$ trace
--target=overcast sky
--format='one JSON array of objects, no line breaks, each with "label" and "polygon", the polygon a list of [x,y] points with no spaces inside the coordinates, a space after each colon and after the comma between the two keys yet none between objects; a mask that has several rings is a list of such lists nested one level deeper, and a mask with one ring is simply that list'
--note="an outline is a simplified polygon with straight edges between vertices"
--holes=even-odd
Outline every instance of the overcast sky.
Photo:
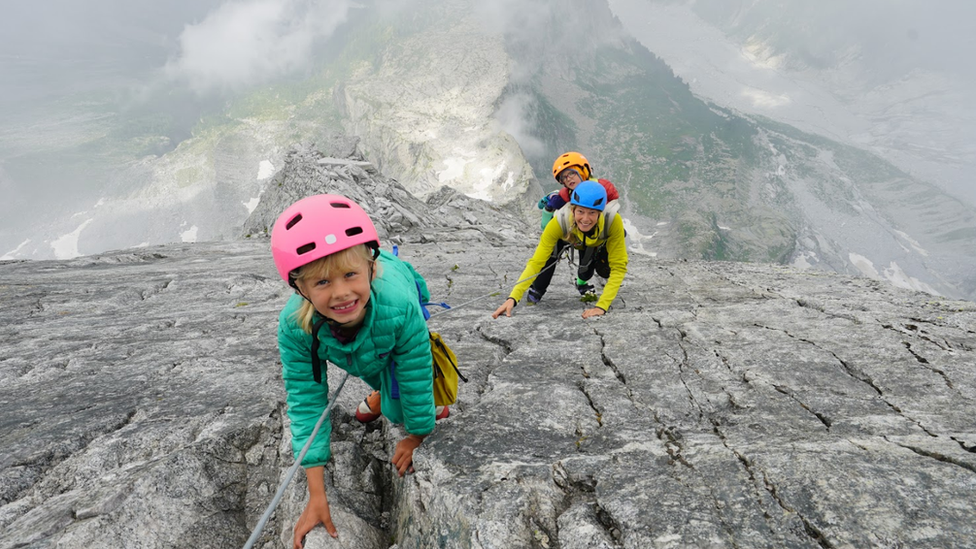
[{"label": "overcast sky", "polygon": [[[228,93],[308,67],[316,44],[331,35],[347,18],[354,4],[351,0],[93,0],[48,0],[10,4],[0,22],[0,109],[33,104],[75,92],[124,85],[182,85],[200,94]],[[866,63],[888,72],[920,67],[951,71],[976,81],[976,33],[972,32],[976,14],[976,2],[968,0],[837,0],[756,2],[751,0],[687,0],[701,15],[752,29],[760,27],[755,19],[766,19],[790,32],[793,52],[806,51],[823,59],[842,52],[841,46],[859,43]],[[479,15],[487,24],[512,26],[513,22],[534,19],[527,14],[551,7],[545,2],[494,1],[478,2]],[[653,0],[613,0],[617,3],[646,5]],[[407,0],[385,0],[384,7],[411,3]]]},{"label": "overcast sky", "polygon": [[968,0],[668,0],[612,0],[611,4],[646,6],[651,3],[688,5],[706,20],[730,31],[744,30],[750,33],[759,30],[762,37],[776,33],[782,40],[782,49],[796,53],[805,51],[824,60],[835,60],[846,53],[846,46],[857,45],[866,65],[883,70],[902,72],[921,67],[936,70],[946,70],[976,78],[976,61],[971,53],[976,50],[976,35],[973,31],[976,18],[976,2]]},{"label": "overcast sky", "polygon": [[[99,85],[98,75],[127,74],[156,70],[201,92],[233,89],[272,78],[307,65],[315,42],[329,36],[346,18],[354,3],[349,0],[97,0],[46,0],[42,2],[10,3],[0,21],[0,71],[19,75],[20,79],[0,78],[0,101],[51,96],[59,93],[58,71],[67,64],[92,71],[96,77],[87,81],[89,86]],[[858,40],[868,61],[898,68],[921,66],[953,71],[976,78],[976,63],[971,52],[976,51],[976,2],[969,0],[793,0],[770,2],[739,0],[687,0],[701,13],[713,13],[716,18],[733,19],[736,14],[775,18],[777,24],[790,26],[790,34],[795,40],[794,49],[828,55],[832,46]],[[477,3],[481,11],[490,4],[507,14],[540,10],[546,3],[501,0]],[[632,4],[645,4],[652,0],[620,0]],[[386,0],[385,6],[408,3]]]},{"label": "overcast sky", "polygon": [[[309,66],[315,44],[331,35],[346,18],[351,4],[350,0],[243,0],[222,2],[215,0],[177,0],[162,2],[147,0],[97,0],[81,2],[55,0],[37,3],[19,3],[0,22],[0,70],[16,72],[20,77],[15,84],[4,78],[3,98],[9,101],[52,96],[84,86],[96,87],[113,83],[109,79],[139,78],[144,84],[165,83],[183,85],[201,94],[230,92],[267,81]],[[82,70],[96,78],[77,79]],[[68,84],[69,90],[62,87],[50,84]]]}]

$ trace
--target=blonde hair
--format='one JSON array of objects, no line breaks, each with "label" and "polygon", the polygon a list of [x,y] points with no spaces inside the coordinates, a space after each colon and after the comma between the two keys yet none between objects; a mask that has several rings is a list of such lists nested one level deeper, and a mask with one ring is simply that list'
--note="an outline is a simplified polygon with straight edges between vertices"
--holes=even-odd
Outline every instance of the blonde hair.
[{"label": "blonde hair", "polygon": [[[346,273],[358,267],[364,262],[373,264],[373,276],[379,276],[380,266],[378,262],[373,260],[373,251],[366,245],[357,245],[321,258],[292,271],[290,277],[296,285],[307,280],[317,280],[326,279],[337,273]],[[314,317],[317,312],[313,304],[306,298],[301,304],[294,316],[300,327],[307,333],[311,333],[314,322]]]},{"label": "blonde hair", "polygon": [[567,217],[567,227],[562,239],[570,244],[575,246],[580,243],[574,232],[577,227],[575,216],[575,212],[578,206],[574,204],[570,204],[569,213]]}]

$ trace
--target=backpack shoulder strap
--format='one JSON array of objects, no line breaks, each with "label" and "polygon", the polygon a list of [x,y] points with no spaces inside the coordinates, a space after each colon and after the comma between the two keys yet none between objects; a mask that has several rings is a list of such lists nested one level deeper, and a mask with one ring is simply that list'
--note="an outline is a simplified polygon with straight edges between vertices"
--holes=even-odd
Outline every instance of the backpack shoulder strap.
[{"label": "backpack shoulder strap", "polygon": [[554,216],[557,220],[561,229],[563,236],[569,231],[571,211],[569,202],[555,212]]},{"label": "backpack shoulder strap", "polygon": [[606,207],[604,210],[604,225],[600,235],[600,240],[607,240],[609,236],[609,231],[615,217],[618,213],[620,208],[618,200],[613,200],[608,202]]},{"label": "backpack shoulder strap", "polygon": [[318,333],[322,326],[327,320],[327,318],[323,316],[322,318],[315,322],[312,328],[312,333],[311,358],[313,373],[313,378],[316,383],[322,383],[321,365],[318,352],[320,345]]}]

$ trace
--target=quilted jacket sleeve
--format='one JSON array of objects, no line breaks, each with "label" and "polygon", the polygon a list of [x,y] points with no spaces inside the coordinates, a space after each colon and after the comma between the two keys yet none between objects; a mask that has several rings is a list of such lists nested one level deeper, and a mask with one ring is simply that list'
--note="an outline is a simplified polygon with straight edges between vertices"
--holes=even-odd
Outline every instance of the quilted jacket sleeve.
[{"label": "quilted jacket sleeve", "polygon": [[[291,317],[294,310],[291,300],[279,317],[278,342],[283,368],[283,379],[286,391],[287,411],[290,421],[293,454],[296,459],[311,435],[315,425],[328,404],[328,389],[327,368],[323,367],[321,384],[314,381],[311,363],[311,337],[302,330]],[[330,457],[331,422],[327,419],[323,423],[312,444],[302,461],[302,466],[306,468],[324,465]]]},{"label": "quilted jacket sleeve", "polygon": [[402,316],[402,323],[396,333],[396,341],[393,352],[393,359],[396,364],[396,375],[400,393],[400,403],[402,410],[405,430],[410,434],[425,435],[433,431],[435,422],[433,391],[432,358],[427,325],[419,309],[415,314],[412,310]]}]

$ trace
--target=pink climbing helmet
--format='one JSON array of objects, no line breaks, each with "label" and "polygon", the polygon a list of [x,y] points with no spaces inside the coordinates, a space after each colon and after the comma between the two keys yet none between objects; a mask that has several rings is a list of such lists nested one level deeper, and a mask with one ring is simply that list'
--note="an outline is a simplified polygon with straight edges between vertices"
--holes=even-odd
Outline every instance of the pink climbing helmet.
[{"label": "pink climbing helmet", "polygon": [[374,225],[366,212],[357,204],[348,198],[338,195],[323,194],[306,197],[289,206],[276,220],[271,232],[271,248],[273,259],[280,276],[290,285],[294,285],[288,274],[296,269],[321,258],[360,244],[367,245],[377,251],[379,247],[379,238]]}]

